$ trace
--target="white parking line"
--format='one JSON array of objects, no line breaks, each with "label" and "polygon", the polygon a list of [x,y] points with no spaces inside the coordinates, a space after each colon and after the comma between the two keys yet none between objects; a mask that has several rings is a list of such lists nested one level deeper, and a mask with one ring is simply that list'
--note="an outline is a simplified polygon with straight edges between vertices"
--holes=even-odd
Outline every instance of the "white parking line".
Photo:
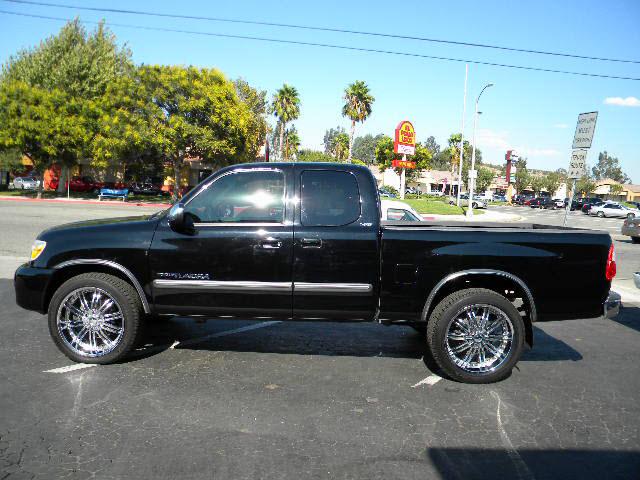
[{"label": "white parking line", "polygon": [[97,364],[84,364],[81,363],[68,366],[56,368],[44,371],[44,373],[67,373],[73,371],[89,368],[97,366]]},{"label": "white parking line", "polygon": [[437,375],[433,374],[418,382],[411,388],[415,388],[422,385],[427,385],[432,386],[439,382],[443,378]]},{"label": "white parking line", "polygon": [[[140,350],[145,352],[154,351],[161,351],[167,349],[172,349],[197,344],[213,338],[217,338],[271,326],[276,324],[283,323],[280,321],[268,321],[242,327],[235,329],[186,340],[181,342],[180,341],[176,341],[171,344],[153,346],[147,349],[136,350],[139,352]],[[99,366],[96,364],[75,364],[69,366],[54,368],[49,370],[45,370],[44,373],[66,373],[82,369]]]}]

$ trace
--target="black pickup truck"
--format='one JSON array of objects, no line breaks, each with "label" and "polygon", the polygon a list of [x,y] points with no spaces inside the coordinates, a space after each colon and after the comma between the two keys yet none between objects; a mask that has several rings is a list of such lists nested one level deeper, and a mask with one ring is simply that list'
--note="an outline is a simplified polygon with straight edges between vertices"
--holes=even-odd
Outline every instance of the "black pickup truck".
[{"label": "black pickup truck", "polygon": [[527,344],[533,345],[532,322],[556,319],[587,318],[616,314],[619,301],[608,294],[616,266],[612,241],[608,233],[530,224],[501,224],[380,221],[380,200],[374,178],[368,168],[343,164],[265,163],[236,165],[217,171],[171,208],[151,216],[80,222],[46,230],[34,243],[30,261],[15,271],[16,302],[25,308],[48,314],[49,330],[55,342],[64,354],[77,362],[108,363],[122,359],[137,344],[143,320],[151,323],[161,315],[318,320],[355,321],[406,324],[424,333],[432,357],[449,377],[463,382],[486,383],[507,377]]}]

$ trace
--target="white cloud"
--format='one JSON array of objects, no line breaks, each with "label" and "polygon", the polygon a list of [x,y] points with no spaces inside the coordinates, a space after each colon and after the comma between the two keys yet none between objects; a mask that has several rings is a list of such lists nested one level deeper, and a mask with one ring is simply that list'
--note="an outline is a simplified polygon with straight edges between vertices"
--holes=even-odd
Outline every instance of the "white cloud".
[{"label": "white cloud", "polygon": [[554,128],[560,129],[564,129],[568,128],[568,125],[564,123],[560,123],[556,124],[553,124]]},{"label": "white cloud", "polygon": [[477,140],[479,148],[494,149],[502,151],[511,150],[515,150],[518,155],[528,157],[554,157],[560,155],[558,150],[551,148],[546,148],[532,147],[525,145],[516,145],[510,142],[508,138],[508,132],[504,131],[493,131],[489,129],[479,129],[477,135]]},{"label": "white cloud", "polygon": [[614,105],[626,107],[640,107],[640,99],[630,96],[625,98],[619,97],[608,97],[604,99],[604,104],[610,105]]}]

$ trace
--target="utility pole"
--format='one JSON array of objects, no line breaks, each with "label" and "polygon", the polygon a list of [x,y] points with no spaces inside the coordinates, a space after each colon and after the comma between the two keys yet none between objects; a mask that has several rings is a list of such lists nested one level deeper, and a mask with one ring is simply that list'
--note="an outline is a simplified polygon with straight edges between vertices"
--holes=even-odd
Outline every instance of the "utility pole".
[{"label": "utility pole", "polygon": [[[467,86],[468,78],[468,63],[465,66],[465,76],[464,93],[463,104],[462,127],[461,132],[460,151],[458,172],[458,176],[457,199],[456,204],[459,208],[460,204],[461,184],[463,156],[464,144],[464,132],[466,109]],[[451,189],[453,185],[453,181],[451,187]]]},{"label": "utility pole", "polygon": [[475,181],[477,177],[477,173],[475,170],[475,163],[476,141],[476,132],[477,120],[479,115],[478,108],[479,101],[482,94],[486,89],[493,86],[493,83],[488,83],[490,84],[485,85],[478,96],[475,103],[475,108],[473,132],[472,158],[471,163],[471,169],[469,172],[469,197],[467,211],[467,216],[472,218],[473,214],[473,208],[472,208],[474,188],[475,186]]}]

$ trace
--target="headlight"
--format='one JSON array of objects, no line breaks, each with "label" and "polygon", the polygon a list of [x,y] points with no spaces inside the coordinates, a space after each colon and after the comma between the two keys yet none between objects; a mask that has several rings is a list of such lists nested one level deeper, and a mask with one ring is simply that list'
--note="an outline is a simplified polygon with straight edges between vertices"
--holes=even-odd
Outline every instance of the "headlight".
[{"label": "headlight", "polygon": [[32,246],[31,251],[30,260],[33,261],[37,259],[41,254],[44,250],[46,246],[46,242],[41,240],[35,240]]}]

